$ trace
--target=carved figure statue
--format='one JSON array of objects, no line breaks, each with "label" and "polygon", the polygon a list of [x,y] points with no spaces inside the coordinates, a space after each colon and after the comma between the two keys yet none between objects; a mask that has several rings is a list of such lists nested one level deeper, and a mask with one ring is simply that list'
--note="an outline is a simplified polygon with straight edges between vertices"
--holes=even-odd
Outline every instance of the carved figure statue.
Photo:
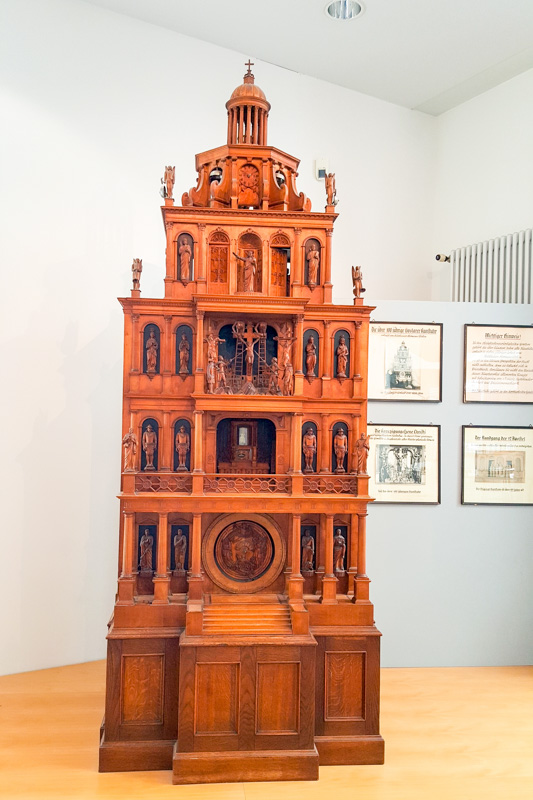
[{"label": "carved figure statue", "polygon": [[278,342],[278,360],[282,368],[284,369],[291,359],[291,352],[292,346],[296,339],[292,334],[293,332],[291,324],[285,321],[280,328],[279,335],[274,337],[274,340]]},{"label": "carved figure statue", "polygon": [[336,529],[334,539],[333,553],[334,569],[337,572],[344,572],[344,560],[346,549],[346,543],[343,535],[341,529]]},{"label": "carved figure statue", "polygon": [[184,571],[185,560],[187,544],[187,539],[181,528],[179,528],[173,540],[175,571]]},{"label": "carved figure statue", "polygon": [[301,541],[302,550],[301,553],[301,568],[302,572],[309,572],[313,571],[314,565],[314,558],[315,546],[314,539],[309,529],[305,529]]},{"label": "carved figure statue", "polygon": [[182,332],[180,342],[178,347],[179,353],[180,366],[179,370],[179,374],[189,374],[189,367],[190,347],[188,339],[186,334]]},{"label": "carved figure statue", "polygon": [[309,426],[304,433],[302,441],[302,446],[305,464],[304,469],[304,473],[313,472],[313,461],[317,448],[316,436],[311,426]]},{"label": "carved figure statue", "polygon": [[173,190],[175,179],[175,167],[165,166],[164,175],[160,182],[163,186],[163,196],[166,198],[173,199]]},{"label": "carved figure statue", "polygon": [[153,552],[154,538],[150,533],[149,529],[145,529],[140,541],[140,559],[139,566],[141,572],[153,572]]},{"label": "carved figure statue", "polygon": [[292,396],[294,393],[294,371],[292,363],[288,360],[284,367],[283,378],[283,395],[288,396]]},{"label": "carved figure statue", "polygon": [[134,464],[137,451],[137,437],[133,431],[133,427],[130,427],[128,433],[125,434],[122,441],[124,448],[124,472],[131,472],[135,470]]},{"label": "carved figure statue", "polygon": [[366,291],[362,284],[362,271],[360,265],[354,268],[352,265],[352,275],[353,291],[354,299],[360,298],[362,293]]},{"label": "carved figure statue", "polygon": [[151,329],[146,344],[146,357],[147,373],[155,373],[157,365],[157,356],[158,344],[153,327]]},{"label": "carved figure statue", "polygon": [[320,254],[315,242],[312,242],[306,256],[306,260],[308,261],[308,285],[312,288],[317,285],[318,277],[318,273],[320,261]]},{"label": "carved figure statue", "polygon": [[218,393],[222,393],[227,387],[227,381],[226,368],[230,362],[225,361],[222,356],[219,356],[218,363],[217,361],[215,365],[216,371],[216,389]]},{"label": "carved figure statue", "polygon": [[257,268],[257,261],[253,250],[245,250],[245,257],[242,257],[235,253],[232,254],[236,257],[236,259],[243,262],[243,292],[254,292],[254,280]]},{"label": "carved figure statue", "polygon": [[342,378],[348,377],[346,373],[348,363],[349,351],[344,335],[341,335],[339,339],[339,343],[336,350],[337,366],[337,377]]},{"label": "carved figure statue", "polygon": [[181,425],[175,437],[175,448],[178,454],[178,466],[177,471],[187,471],[186,462],[187,453],[190,451],[190,437],[186,430],[185,426]]},{"label": "carved figure statue", "polygon": [[279,367],[277,358],[273,357],[270,364],[269,369],[269,375],[268,394],[278,395],[280,393],[279,384]]},{"label": "carved figure statue", "polygon": [[132,268],[132,285],[134,290],[140,290],[140,281],[142,270],[142,259],[136,259],[133,259]]},{"label": "carved figure statue", "polygon": [[325,184],[327,199],[327,206],[336,205],[337,201],[336,196],[335,173],[327,173],[325,177]]},{"label": "carved figure statue", "polygon": [[178,251],[180,262],[180,278],[182,282],[188,282],[191,278],[191,268],[190,270],[192,255],[192,250],[188,240],[184,235],[180,240]]},{"label": "carved figure statue", "polygon": [[206,372],[207,392],[212,394],[215,392],[216,380],[216,360],[209,360],[207,364]]},{"label": "carved figure statue", "polygon": [[355,450],[356,450],[357,468],[357,474],[366,475],[368,452],[369,454],[369,441],[370,437],[365,435],[363,432],[356,441]]},{"label": "carved figure statue", "polygon": [[218,361],[218,350],[217,345],[225,340],[220,338],[211,332],[206,337],[204,340],[208,344],[207,353],[207,357],[208,361]]},{"label": "carved figure statue", "polygon": [[157,446],[157,435],[153,429],[151,424],[148,424],[143,434],[142,441],[142,446],[146,459],[145,470],[154,470],[154,457]]},{"label": "carved figure statue", "polygon": [[345,472],[344,463],[345,456],[347,452],[347,437],[342,428],[339,428],[335,434],[333,443],[334,445],[334,451],[336,459],[336,465],[335,472],[340,473]]},{"label": "carved figure statue", "polygon": [[305,347],[306,359],[306,377],[314,377],[317,358],[316,355],[316,348],[314,340],[312,336],[309,336]]}]

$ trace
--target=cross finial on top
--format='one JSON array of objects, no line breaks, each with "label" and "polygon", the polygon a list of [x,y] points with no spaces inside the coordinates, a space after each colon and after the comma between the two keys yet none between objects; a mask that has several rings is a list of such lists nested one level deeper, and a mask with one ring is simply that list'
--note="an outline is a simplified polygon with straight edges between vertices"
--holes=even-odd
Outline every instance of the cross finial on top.
[{"label": "cross finial on top", "polygon": [[254,64],[255,63],[250,61],[252,60],[250,60],[244,64],[248,68],[247,71],[246,75],[252,75],[251,68]]}]

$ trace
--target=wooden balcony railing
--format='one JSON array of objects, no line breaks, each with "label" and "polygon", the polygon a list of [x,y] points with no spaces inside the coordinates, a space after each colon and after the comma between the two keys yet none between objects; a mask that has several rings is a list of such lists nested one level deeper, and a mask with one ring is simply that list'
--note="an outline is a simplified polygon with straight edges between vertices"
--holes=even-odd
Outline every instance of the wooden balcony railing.
[{"label": "wooden balcony railing", "polygon": [[[203,493],[208,494],[280,494],[291,495],[293,488],[292,476],[285,474],[203,474]],[[135,493],[149,493],[168,492],[180,494],[191,494],[193,483],[192,474],[160,473],[136,473],[135,478]],[[313,475],[297,476],[305,494],[316,494],[327,495],[346,494],[357,495],[358,480],[354,475]]]}]

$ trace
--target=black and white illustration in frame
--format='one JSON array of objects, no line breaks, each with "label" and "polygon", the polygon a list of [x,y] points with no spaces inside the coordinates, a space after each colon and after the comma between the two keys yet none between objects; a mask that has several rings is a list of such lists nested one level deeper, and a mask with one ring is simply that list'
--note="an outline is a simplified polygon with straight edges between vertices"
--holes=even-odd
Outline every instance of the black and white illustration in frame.
[{"label": "black and white illustration in frame", "polygon": [[533,427],[497,426],[480,426],[468,425],[462,427],[462,487],[461,500],[462,504],[533,505]]}]

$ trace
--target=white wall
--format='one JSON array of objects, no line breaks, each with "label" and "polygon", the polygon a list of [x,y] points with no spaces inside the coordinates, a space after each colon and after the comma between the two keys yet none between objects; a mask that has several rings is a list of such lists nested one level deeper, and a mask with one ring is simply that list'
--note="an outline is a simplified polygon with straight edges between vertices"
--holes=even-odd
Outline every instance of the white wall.
[{"label": "white wall", "polygon": [[[533,73],[532,69],[451,110],[437,118],[437,148],[433,231],[434,253],[448,253],[453,249],[533,227]],[[435,265],[434,276],[433,299],[448,299],[449,267]]]},{"label": "white wall", "polygon": [[[4,159],[2,185],[2,340],[4,345],[3,452],[0,468],[3,503],[5,620],[3,626],[0,672],[20,671],[99,658],[105,654],[105,624],[111,610],[116,583],[120,431],[122,320],[116,296],[129,293],[131,258],[143,257],[143,295],[160,296],[163,285],[164,238],[159,209],[159,182],[164,163],[176,164],[176,196],[195,183],[194,153],[225,142],[226,122],[224,103],[241,79],[248,54],[239,55],[75,0],[4,0],[0,8],[1,149]],[[269,142],[302,158],[299,188],[311,196],[316,210],[324,206],[323,188],[313,177],[313,158],[324,155],[337,175],[340,216],[334,241],[336,296],[339,301],[350,297],[350,265],[363,264],[368,298],[428,298],[432,281],[426,255],[430,249],[436,119],[258,62],[255,68],[256,79],[272,103]],[[389,663],[400,657],[391,651]]]}]

